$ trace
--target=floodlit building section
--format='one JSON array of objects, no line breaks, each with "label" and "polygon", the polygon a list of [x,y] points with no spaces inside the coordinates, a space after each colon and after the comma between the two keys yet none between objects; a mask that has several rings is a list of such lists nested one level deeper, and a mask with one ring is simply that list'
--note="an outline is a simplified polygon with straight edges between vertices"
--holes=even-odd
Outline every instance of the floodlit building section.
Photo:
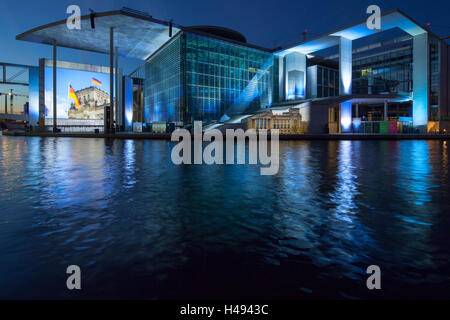
[{"label": "floodlit building section", "polygon": [[[192,123],[196,120],[201,120],[206,123],[217,122],[222,118],[254,111],[271,105],[272,99],[273,65],[274,61],[272,53],[246,46],[244,42],[239,44],[207,35],[186,31],[179,34],[152,56],[148,60],[145,64],[146,77],[144,81],[145,113],[144,118],[146,122],[161,121],[174,122],[180,125]],[[201,30],[196,27],[195,31]]]},{"label": "floodlit building section", "polygon": [[[289,78],[287,62],[287,57],[295,53],[306,55],[307,72],[306,99],[317,105],[328,103],[322,99],[328,97],[329,109],[336,110],[334,96],[344,97],[339,102],[338,110],[330,113],[337,116],[339,124],[330,120],[328,127],[323,133],[401,133],[438,132],[449,126],[448,109],[448,85],[449,81],[448,62],[448,44],[434,35],[428,30],[398,10],[393,10],[382,15],[382,31],[367,30],[365,21],[290,47],[275,52],[280,58],[280,75],[285,78]],[[274,107],[286,104],[294,87],[288,80],[279,81],[280,85],[285,87],[286,96],[274,103]],[[376,32],[384,35],[389,40],[378,40],[373,43],[360,44],[361,40],[373,36]],[[328,50],[337,50],[336,54],[324,55],[322,61],[313,65],[309,62]],[[339,94],[335,94],[335,75],[335,69],[339,78]],[[390,35],[399,33],[403,36],[392,39]],[[302,99],[294,99],[291,107]],[[336,66],[328,64],[331,60]],[[387,97],[382,99],[379,95]],[[325,74],[327,78],[324,84]]]}]

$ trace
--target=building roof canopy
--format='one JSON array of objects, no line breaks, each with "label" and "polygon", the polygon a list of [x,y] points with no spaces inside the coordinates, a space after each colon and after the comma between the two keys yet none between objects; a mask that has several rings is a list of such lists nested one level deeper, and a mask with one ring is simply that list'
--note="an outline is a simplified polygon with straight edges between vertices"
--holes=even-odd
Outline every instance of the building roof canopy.
[{"label": "building roof canopy", "polygon": [[[57,46],[94,52],[108,54],[110,49],[110,28],[114,27],[114,46],[118,48],[119,55],[144,60],[170,39],[169,34],[169,22],[158,20],[146,15],[139,14],[123,10],[112,11],[94,14],[95,28],[91,29],[90,15],[85,15],[81,17],[81,29],[69,29],[66,24],[66,20],[62,20],[35,28],[16,36],[16,40],[21,40],[46,44],[52,44],[56,41]],[[172,34],[175,35],[180,29],[173,26]]]},{"label": "building roof canopy", "polygon": [[343,37],[354,40],[369,36],[379,32],[389,30],[395,28],[399,28],[411,35],[414,36],[427,32],[423,27],[398,9],[394,9],[381,15],[381,30],[372,30],[367,27],[365,20],[358,23],[338,30],[315,38],[301,43],[297,45],[277,51],[276,54],[281,55],[282,56],[291,52],[297,52],[305,54],[310,54],[339,44],[339,38]]}]

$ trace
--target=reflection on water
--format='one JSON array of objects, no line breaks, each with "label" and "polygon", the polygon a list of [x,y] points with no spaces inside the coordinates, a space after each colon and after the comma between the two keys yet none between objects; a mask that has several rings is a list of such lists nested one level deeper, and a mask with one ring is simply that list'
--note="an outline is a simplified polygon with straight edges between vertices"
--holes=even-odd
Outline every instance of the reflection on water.
[{"label": "reflection on water", "polygon": [[[448,146],[447,141],[280,141],[280,170],[276,176],[261,176],[259,167],[254,165],[206,165],[174,166],[169,159],[172,143],[165,141],[145,141],[93,139],[0,137],[0,206],[0,298],[264,298],[283,297],[300,298],[429,297],[450,298],[447,288],[450,283],[450,259],[448,245],[450,239]],[[72,292],[65,289],[65,269],[70,263],[82,267],[82,292]],[[380,265],[382,272],[382,293],[366,290],[366,267],[372,264]]]}]

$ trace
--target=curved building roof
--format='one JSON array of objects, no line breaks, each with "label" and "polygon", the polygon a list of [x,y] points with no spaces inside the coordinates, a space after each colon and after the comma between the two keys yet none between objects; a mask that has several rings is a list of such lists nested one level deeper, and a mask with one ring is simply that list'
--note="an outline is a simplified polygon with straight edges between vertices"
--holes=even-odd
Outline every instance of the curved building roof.
[{"label": "curved building roof", "polygon": [[[169,34],[169,30],[170,22],[155,19],[148,15],[124,9],[99,13],[94,13],[94,20],[95,28],[91,28],[90,15],[81,16],[81,29],[69,29],[66,24],[66,19],[41,26],[35,28],[16,36],[16,40],[21,40],[51,45],[55,40],[57,46],[83,50],[100,53],[109,53],[110,37],[110,28],[114,28],[114,46],[118,48],[119,55],[133,58],[144,59],[154,52],[170,39]],[[172,34],[174,35],[180,30],[178,27],[172,26]]]},{"label": "curved building roof", "polygon": [[185,30],[190,31],[188,30],[198,31],[212,35],[218,36],[224,38],[244,43],[248,43],[244,35],[237,31],[228,28],[217,26],[210,26],[204,25],[206,26],[200,25],[202,26],[194,26],[186,27]]}]

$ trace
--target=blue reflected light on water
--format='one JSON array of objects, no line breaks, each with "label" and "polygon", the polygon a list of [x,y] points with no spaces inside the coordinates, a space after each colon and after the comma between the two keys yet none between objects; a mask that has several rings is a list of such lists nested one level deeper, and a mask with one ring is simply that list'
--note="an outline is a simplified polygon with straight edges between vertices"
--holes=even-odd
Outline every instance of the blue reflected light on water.
[{"label": "blue reflected light on water", "polygon": [[[0,245],[0,298],[303,298],[430,297],[449,298],[450,270],[449,240],[450,236],[448,154],[447,141],[280,141],[280,170],[276,176],[261,176],[258,165],[174,166],[170,160],[171,142],[147,141],[88,139],[0,137]],[[65,269],[70,263],[82,267],[82,292],[72,292],[65,288]],[[369,292],[365,287],[366,269],[369,264],[378,264],[382,271],[382,293]]]}]

